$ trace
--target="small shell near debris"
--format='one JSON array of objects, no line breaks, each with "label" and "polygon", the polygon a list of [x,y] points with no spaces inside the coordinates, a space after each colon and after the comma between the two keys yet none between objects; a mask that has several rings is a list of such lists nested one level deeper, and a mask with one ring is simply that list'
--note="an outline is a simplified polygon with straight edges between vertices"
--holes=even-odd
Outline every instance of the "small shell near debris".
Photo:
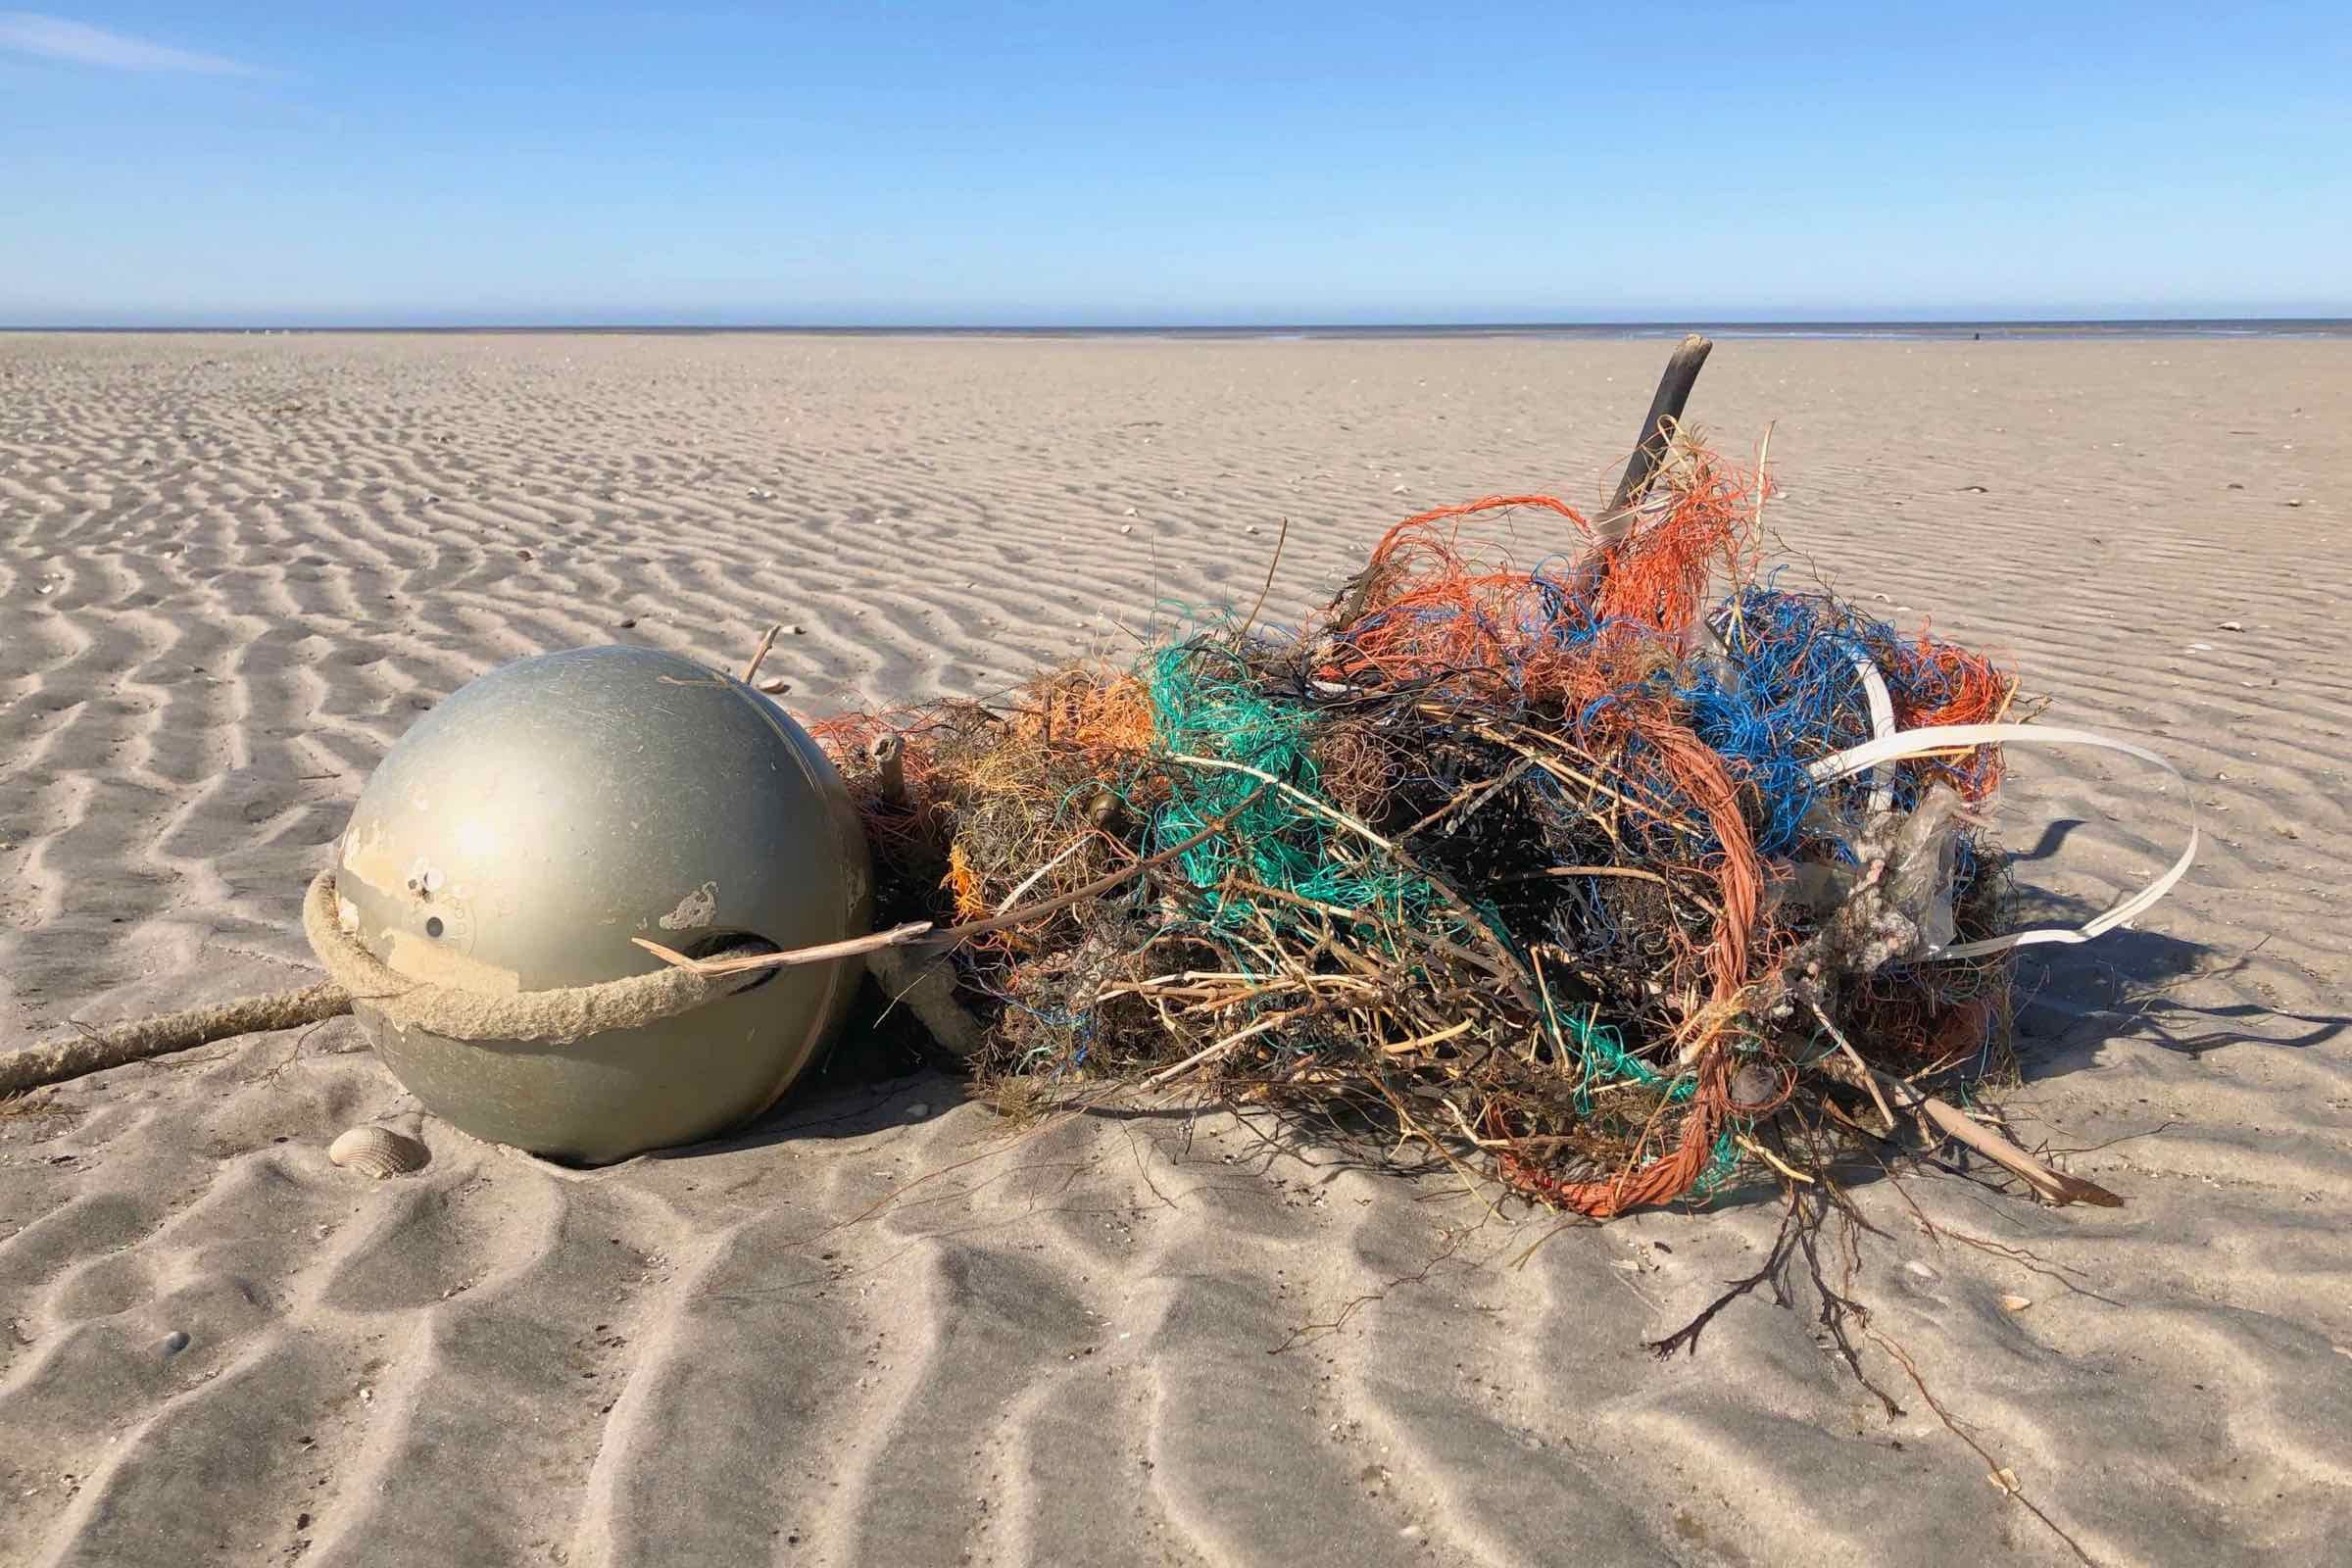
[{"label": "small shell near debris", "polygon": [[374,1124],[352,1128],[335,1139],[326,1152],[331,1162],[379,1179],[411,1173],[423,1167],[430,1157],[425,1145],[418,1141]]}]

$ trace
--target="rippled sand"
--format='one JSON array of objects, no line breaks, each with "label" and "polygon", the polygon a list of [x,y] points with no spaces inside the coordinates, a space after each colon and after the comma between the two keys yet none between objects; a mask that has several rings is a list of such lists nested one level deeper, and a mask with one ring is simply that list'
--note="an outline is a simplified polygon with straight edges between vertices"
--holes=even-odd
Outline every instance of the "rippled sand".
[{"label": "rippled sand", "polygon": [[[122,1069],[0,1108],[0,1563],[1389,1563],[2073,1561],[1867,1336],[1862,1364],[1888,1410],[1816,1338],[1815,1299],[1742,1301],[1669,1364],[1642,1349],[1762,1260],[1780,1217],[1772,1193],[1540,1238],[1552,1227],[1213,1117],[1085,1121],[1012,1141],[949,1079],[846,1059],[756,1135],[720,1152],[570,1176],[422,1123],[434,1159],[420,1176],[373,1186],[323,1157],[342,1127],[414,1109],[343,1021]],[[0,351],[0,1042],[299,981],[298,898],[372,764],[424,707],[508,658],[620,639],[733,663],[771,620],[796,625],[768,661],[805,710],[993,690],[1049,659],[1122,648],[1176,607],[1254,597],[1281,518],[1292,526],[1269,612],[1302,612],[1398,514],[1501,489],[1601,490],[1664,358],[1660,343],[26,336]],[[1893,617],[2008,650],[2063,720],[2148,737],[2189,775],[2210,838],[2194,876],[2139,929],[2036,964],[2022,1126],[2132,1201],[2121,1211],[2036,1209],[1948,1178],[1865,1184],[1851,1288],[1954,1420],[2098,1562],[2339,1561],[2352,1517],[2352,1086],[2345,1022],[2352,689],[2343,651],[2352,344],[2113,342],[1721,344],[1692,408],[1737,452],[1775,418],[1775,546]],[[2042,903],[2080,910],[2153,873],[2180,841],[2180,791],[2126,763],[2021,755],[2005,818]]]}]

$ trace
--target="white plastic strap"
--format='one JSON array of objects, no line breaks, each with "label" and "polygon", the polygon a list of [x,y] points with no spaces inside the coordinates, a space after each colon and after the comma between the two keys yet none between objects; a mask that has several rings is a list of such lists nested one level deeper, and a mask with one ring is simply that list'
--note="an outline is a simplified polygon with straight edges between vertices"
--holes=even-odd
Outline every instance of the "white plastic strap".
[{"label": "white plastic strap", "polygon": [[2034,944],[2086,942],[2138,917],[2175,887],[2193,863],[2200,841],[2194,804],[2182,774],[2161,756],[2141,746],[2092,732],[2061,726],[1982,723],[1924,727],[1886,735],[1818,760],[1808,770],[1817,782],[1831,782],[1886,763],[1937,753],[1988,745],[2083,746],[2115,752],[2155,764],[2181,782],[2191,820],[2187,846],[2170,868],[2140,891],[2080,926],[2034,928],[1937,949],[1930,956],[1962,959]]},{"label": "white plastic strap", "polygon": [[[1882,740],[1896,733],[1896,724],[1889,692],[1876,662],[1864,656],[1854,660],[1854,667],[1864,689],[1874,738]],[[1874,813],[1891,808],[1893,769],[1889,763],[1874,771],[1869,807]]]}]

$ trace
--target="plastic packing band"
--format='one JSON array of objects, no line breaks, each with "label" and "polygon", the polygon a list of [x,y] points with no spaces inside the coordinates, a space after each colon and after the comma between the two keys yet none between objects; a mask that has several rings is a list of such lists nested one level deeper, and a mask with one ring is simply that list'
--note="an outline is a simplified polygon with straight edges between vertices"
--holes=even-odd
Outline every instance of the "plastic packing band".
[{"label": "plastic packing band", "polygon": [[[1881,671],[1874,661],[1866,657],[1856,657],[1854,667],[1864,689],[1874,739],[1883,740],[1896,733],[1896,723],[1889,693]],[[1892,804],[1892,766],[1874,769],[1869,807],[1874,813],[1890,808]]]},{"label": "plastic packing band", "polygon": [[2194,804],[2183,775],[2162,756],[2141,746],[2090,731],[2061,726],[1981,723],[1924,727],[1883,736],[1816,760],[1808,769],[1816,782],[1833,782],[1880,765],[1946,751],[1989,745],[2082,746],[2116,752],[2156,765],[2181,783],[2190,817],[2187,846],[2169,868],[2138,892],[2077,927],[2037,927],[1935,949],[1928,957],[1966,959],[2029,945],[2084,943],[2140,916],[2175,887],[2193,863],[2200,840]]}]

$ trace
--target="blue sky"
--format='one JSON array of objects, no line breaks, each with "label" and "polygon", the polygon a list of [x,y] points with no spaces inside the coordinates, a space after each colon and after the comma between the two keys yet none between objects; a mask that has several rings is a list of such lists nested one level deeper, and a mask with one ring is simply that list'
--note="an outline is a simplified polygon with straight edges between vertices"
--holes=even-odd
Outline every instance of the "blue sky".
[{"label": "blue sky", "polygon": [[481,4],[384,7],[127,4],[47,13],[0,10],[0,322],[112,324],[565,322],[1096,323],[1103,324],[2352,313],[2352,7],[2029,6],[1228,4],[892,5],[657,9]]}]

